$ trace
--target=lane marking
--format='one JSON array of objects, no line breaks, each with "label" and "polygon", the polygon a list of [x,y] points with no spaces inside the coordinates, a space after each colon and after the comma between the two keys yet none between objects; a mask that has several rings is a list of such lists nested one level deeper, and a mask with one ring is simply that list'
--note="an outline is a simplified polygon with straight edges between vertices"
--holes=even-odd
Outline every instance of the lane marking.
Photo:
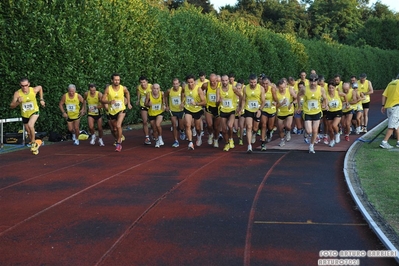
[{"label": "lane marking", "polygon": [[368,226],[368,224],[366,223],[332,223],[314,222],[310,220],[309,220],[306,222],[288,222],[270,221],[254,221],[254,224],[273,224],[292,225],[320,225],[339,226]]},{"label": "lane marking", "polygon": [[291,151],[288,151],[288,152],[284,154],[273,164],[264,177],[257,190],[253,201],[249,215],[247,228],[245,244],[244,253],[244,266],[250,266],[250,262],[252,231],[256,207],[261,191],[262,191],[266,181],[271,174],[274,169]]}]

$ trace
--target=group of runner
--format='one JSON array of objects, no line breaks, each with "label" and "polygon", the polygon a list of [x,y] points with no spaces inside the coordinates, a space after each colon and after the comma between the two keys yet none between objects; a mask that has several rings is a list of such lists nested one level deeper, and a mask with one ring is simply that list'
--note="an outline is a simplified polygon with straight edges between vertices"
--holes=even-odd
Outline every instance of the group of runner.
[{"label": "group of runner", "polygon": [[[139,77],[139,84],[136,89],[137,99],[136,104],[140,108],[145,144],[151,145],[154,140],[156,149],[164,144],[161,124],[164,112],[170,112],[174,140],[172,146],[179,147],[179,140],[188,140],[188,150],[194,150],[193,138],[196,137],[195,146],[201,146],[205,130],[208,137],[208,144],[218,148],[221,136],[224,141],[224,152],[235,147],[233,133],[237,133],[239,146],[244,144],[243,138],[246,133],[247,152],[252,153],[257,134],[260,133],[261,151],[266,150],[266,143],[271,141],[273,133],[278,130],[281,148],[291,140],[291,132],[299,134],[304,133],[304,141],[309,144],[309,153],[315,153],[314,144],[318,141],[321,124],[324,132],[323,141],[332,147],[340,141],[342,131],[347,141],[353,124],[357,134],[367,131],[369,103],[373,89],[365,74],[361,74],[358,81],[354,75],[350,82],[344,83],[338,74],[326,84],[324,77],[318,76],[313,69],[307,80],[306,72],[301,72],[298,81],[291,77],[279,79],[275,85],[266,75],[250,75],[247,84],[242,80],[235,81],[234,74],[222,75],[210,74],[207,80],[204,72],[200,73],[198,79],[193,75],[188,75],[183,82],[176,78],[172,82],[172,87],[163,92],[158,84],[150,84],[145,76]],[[111,77],[111,84],[106,86],[104,93],[98,91],[95,84],[90,84],[87,92],[82,96],[76,92],[76,86],[71,83],[68,87],[68,92],[63,95],[59,103],[59,107],[72,135],[74,145],[79,145],[80,118],[87,113],[89,129],[91,136],[90,144],[96,145],[95,123],[98,126],[98,145],[104,147],[102,121],[103,109],[106,114],[111,131],[115,139],[115,151],[121,151],[123,139],[122,126],[126,113],[126,109],[132,109],[130,91],[120,83],[121,77],[115,72]],[[39,109],[36,100],[36,94],[40,93],[40,103],[45,106],[42,86],[30,87],[28,79],[24,78],[20,80],[21,89],[14,93],[11,108],[21,105],[21,112],[34,150],[34,124],[39,116]],[[151,134],[147,123],[151,125]]]}]

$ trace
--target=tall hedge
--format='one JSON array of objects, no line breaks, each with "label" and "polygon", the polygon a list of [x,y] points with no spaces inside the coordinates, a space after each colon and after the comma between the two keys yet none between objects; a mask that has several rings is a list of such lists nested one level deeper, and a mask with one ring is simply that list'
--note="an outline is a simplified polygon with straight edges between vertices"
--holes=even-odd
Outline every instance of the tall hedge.
[{"label": "tall hedge", "polygon": [[[41,114],[36,127],[38,131],[51,131],[66,132],[66,126],[58,108],[58,103],[70,83],[77,84],[79,94],[83,94],[87,89],[87,83],[95,82],[101,92],[110,81],[110,75],[115,72],[121,73],[122,83],[130,89],[132,104],[136,99],[136,88],[139,76],[146,75],[152,83],[159,83],[164,91],[169,88],[174,77],[182,79],[189,73],[198,74],[199,71],[214,72],[221,74],[234,72],[237,78],[247,78],[250,73],[267,73],[275,81],[282,77],[297,76],[300,71],[314,69],[328,78],[339,72],[346,81],[350,76],[366,72],[376,88],[383,88],[398,72],[399,52],[370,48],[359,48],[317,41],[300,40],[291,35],[276,34],[262,28],[254,26],[239,18],[227,23],[219,21],[215,14],[202,15],[201,10],[185,4],[180,10],[169,11],[161,6],[141,0],[38,0],[34,1],[22,0],[6,0],[0,2],[0,85],[4,92],[0,94],[0,118],[19,117],[19,110],[10,110],[9,105],[13,92],[19,88],[18,82],[21,77],[27,76],[32,85],[43,85],[47,107],[41,109]],[[125,119],[126,123],[135,123],[139,121],[138,107],[134,106]],[[87,128],[87,119],[82,118],[82,129]],[[21,126],[7,125],[6,130],[13,130]]]}]

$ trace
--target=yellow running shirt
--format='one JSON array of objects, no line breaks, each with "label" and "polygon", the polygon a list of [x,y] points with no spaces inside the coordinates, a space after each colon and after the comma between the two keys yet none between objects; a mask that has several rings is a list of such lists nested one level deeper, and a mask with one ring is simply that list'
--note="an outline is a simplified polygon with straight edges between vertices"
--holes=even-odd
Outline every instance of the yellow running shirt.
[{"label": "yellow running shirt", "polygon": [[18,95],[22,98],[22,102],[20,104],[21,112],[21,116],[25,118],[28,118],[33,114],[39,111],[39,109],[36,98],[36,95],[34,91],[34,88],[30,87],[29,86],[29,90],[28,94],[26,94],[21,90],[23,89],[18,90]]},{"label": "yellow running shirt", "polygon": [[150,91],[149,96],[150,100],[152,105],[149,107],[148,111],[148,115],[151,116],[156,116],[162,114],[163,112],[162,103],[163,105],[163,92],[160,92],[157,98],[154,97]]},{"label": "yellow running shirt", "polygon": [[250,85],[246,85],[245,90],[245,110],[249,111],[250,112],[255,112],[258,110],[261,103],[261,86],[258,84],[255,85],[257,86],[253,89],[250,88]]},{"label": "yellow running shirt", "polygon": [[321,87],[317,86],[316,90],[313,92],[311,91],[309,86],[307,86],[305,90],[303,106],[303,110],[304,114],[310,115],[314,115],[320,113],[321,111],[321,104],[320,104],[322,96],[321,91]]},{"label": "yellow running shirt", "polygon": [[365,83],[358,82],[358,89],[359,93],[363,93],[365,97],[365,98],[362,102],[362,103],[366,103],[370,102],[370,95],[369,95],[365,93],[369,91],[369,82],[367,79],[363,82]]},{"label": "yellow running shirt", "polygon": [[169,107],[172,112],[178,112],[182,111],[180,106],[181,104],[181,95],[182,87],[179,87],[177,91],[174,90],[173,87],[170,89],[169,98]]},{"label": "yellow running shirt", "polygon": [[284,93],[282,95],[278,89],[276,92],[277,98],[279,103],[282,104],[282,103],[285,99],[285,104],[279,106],[277,112],[279,117],[280,116],[286,116],[293,115],[294,112],[293,103],[289,109],[290,104],[293,100],[293,98],[288,88],[286,88]]},{"label": "yellow running shirt", "polygon": [[191,104],[196,103],[202,102],[201,101],[198,91],[201,88],[197,85],[196,84],[192,90],[189,89],[188,85],[186,85],[185,90],[185,109],[193,113],[196,113],[202,110],[202,107],[200,106],[195,106]]},{"label": "yellow running shirt", "polygon": [[217,85],[215,89],[212,88],[210,82],[208,82],[208,84],[206,92],[206,97],[207,107],[216,107],[216,90],[219,86],[220,89],[220,84]]},{"label": "yellow running shirt", "polygon": [[119,86],[117,90],[115,91],[111,84],[108,88],[108,91],[107,100],[110,101],[115,100],[115,103],[113,104],[109,104],[109,110],[108,110],[110,115],[115,115],[120,112],[126,109],[126,107],[124,103],[124,86],[120,85]]},{"label": "yellow running shirt", "polygon": [[98,95],[99,93],[100,92],[96,91],[94,96],[91,96],[90,92],[88,92],[87,96],[88,110],[88,115],[95,116],[99,115],[101,106],[100,100]]},{"label": "yellow running shirt", "polygon": [[137,85],[139,86],[137,87],[139,91],[140,95],[140,106],[142,107],[146,107],[145,105],[145,101],[147,93],[151,92],[152,90],[152,84],[148,83],[147,89],[144,90],[141,85]]},{"label": "yellow running shirt", "polygon": [[332,98],[329,93],[327,93],[327,97],[329,110],[330,112],[334,112],[342,110],[342,103],[341,99],[337,90],[334,90],[334,95]]},{"label": "yellow running shirt", "polygon": [[[344,112],[348,112],[356,108],[356,104],[352,105],[351,104],[347,105],[343,105],[342,111]],[[353,88],[350,88],[348,91],[348,93],[346,93],[346,97],[349,104],[353,99],[353,90],[354,92]],[[343,99],[345,98],[341,97],[341,101],[345,100]]]},{"label": "yellow running shirt", "polygon": [[65,96],[65,104],[67,112],[68,118],[73,119],[77,119],[79,118],[80,108],[80,102],[78,97],[78,93],[75,93],[72,99],[70,98],[68,93],[66,93]]},{"label": "yellow running shirt", "polygon": [[237,106],[237,97],[233,90],[233,86],[229,84],[228,86],[228,90],[226,92],[221,88],[219,92],[220,92],[220,96],[221,102],[220,107],[220,111],[224,113],[229,113],[236,110]]},{"label": "yellow running shirt", "polygon": [[265,104],[263,109],[261,110],[269,114],[275,114],[277,110],[276,111],[276,107],[273,103],[274,101],[272,91],[272,87],[270,86],[269,85],[267,91],[265,91]]}]

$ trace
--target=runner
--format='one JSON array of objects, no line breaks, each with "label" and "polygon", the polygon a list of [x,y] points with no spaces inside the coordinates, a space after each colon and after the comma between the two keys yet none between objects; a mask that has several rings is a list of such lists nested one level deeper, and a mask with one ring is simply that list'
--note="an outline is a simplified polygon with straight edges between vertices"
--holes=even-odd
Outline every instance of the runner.
[{"label": "runner", "polygon": [[[229,78],[226,74],[221,77],[221,81],[222,85],[221,88],[217,88],[216,93],[217,98],[216,102],[220,103],[220,107],[221,127],[225,144],[224,151],[229,151],[229,149],[233,149],[235,146],[233,138],[233,128],[235,117],[235,113],[239,112],[239,107],[238,109],[239,104],[237,104],[237,98],[239,99],[242,97],[240,93],[233,85],[229,84]],[[237,84],[238,87],[241,87],[241,84]]]},{"label": "runner", "polygon": [[370,102],[370,95],[373,94],[373,88],[372,84],[368,79],[367,81],[367,76],[365,73],[361,73],[359,77],[359,83],[358,81],[359,88],[359,92],[364,94],[364,99],[362,102],[363,111],[363,115],[361,125],[361,132],[367,133],[368,118]]},{"label": "runner", "polygon": [[256,135],[261,117],[261,111],[264,107],[265,101],[264,88],[257,83],[257,77],[255,74],[251,74],[249,78],[249,84],[244,87],[242,104],[241,109],[245,109],[244,118],[245,116],[246,132],[247,140],[248,144],[247,153],[253,153],[252,146],[256,141]]},{"label": "runner", "polygon": [[276,111],[277,113],[275,98],[276,100],[276,85],[271,83],[269,78],[265,76],[262,79],[262,85],[265,91],[265,102],[263,110],[262,108],[261,125],[261,150],[264,151],[266,150],[265,138],[266,142],[270,142],[273,134],[273,130],[275,123]]},{"label": "runner", "polygon": [[88,104],[88,123],[89,129],[91,136],[90,144],[95,145],[96,138],[94,125],[95,121],[97,124],[99,140],[98,139],[99,146],[105,146],[102,138],[103,136],[103,131],[102,122],[103,124],[102,114],[103,106],[101,102],[102,97],[102,93],[96,90],[96,85],[92,83],[88,86],[90,91],[85,92],[84,97],[84,101],[83,105]]},{"label": "runner", "polygon": [[143,130],[145,137],[144,143],[147,145],[151,145],[151,142],[149,134],[148,123],[148,109],[145,105],[145,101],[147,93],[151,92],[151,90],[152,84],[148,83],[148,81],[147,77],[143,76],[142,75],[139,79],[140,84],[138,85],[136,90],[137,98],[136,105],[140,105],[140,113],[142,121],[143,129]]},{"label": "runner", "polygon": [[286,140],[288,143],[291,139],[291,128],[293,120],[294,108],[293,103],[297,96],[295,92],[293,87],[289,86],[287,89],[287,84],[284,79],[280,79],[277,84],[277,88],[276,92],[274,96],[274,101],[276,102],[277,114],[277,124],[279,132],[280,141],[279,146],[281,147],[285,146]]},{"label": "runner", "polygon": [[[342,113],[342,109],[343,103],[340,97],[344,98],[344,103],[345,107],[348,104],[346,96],[347,95],[342,92],[337,91],[335,85],[336,85],[334,80],[330,80],[328,84],[327,102],[328,102],[326,114],[327,126],[326,131],[330,138],[329,146],[332,147],[336,144],[340,143],[340,135],[338,126],[341,121]],[[348,85],[350,84],[345,83]]]},{"label": "runner", "polygon": [[116,73],[111,75],[111,82],[112,84],[105,89],[102,99],[102,104],[108,104],[108,110],[111,123],[115,134],[116,140],[116,147],[115,151],[119,153],[122,149],[122,124],[124,119],[126,115],[126,109],[125,100],[127,100],[127,105],[128,109],[132,109],[132,106],[130,102],[130,94],[127,88],[120,84],[120,75]]},{"label": "runner", "polygon": [[391,81],[388,85],[384,91],[382,95],[382,105],[381,112],[383,113],[387,112],[388,120],[388,128],[385,136],[380,145],[380,147],[386,149],[390,149],[394,147],[387,143],[392,134],[395,129],[397,141],[396,145],[399,149],[399,74],[395,80]]},{"label": "runner", "polygon": [[[297,98],[301,98],[303,96],[304,101],[303,104],[303,108],[304,124],[306,133],[311,136],[310,142],[306,136],[305,142],[309,144],[309,153],[315,153],[314,146],[317,136],[321,118],[322,114],[322,107],[325,107],[327,103],[325,89],[317,85],[318,77],[319,76],[311,74],[309,81],[310,85],[299,91]],[[319,105],[322,100],[322,106]]]},{"label": "runner", "polygon": [[178,134],[178,128],[180,132],[180,139],[184,141],[186,137],[184,131],[184,124],[183,119],[184,113],[183,95],[182,86],[181,88],[179,79],[175,78],[172,83],[173,84],[172,88],[168,89],[165,93],[166,105],[166,110],[171,113],[171,118],[174,141],[172,147],[179,147]]},{"label": "runner", "polygon": [[148,110],[149,120],[153,131],[153,135],[155,139],[156,144],[155,145],[156,148],[159,148],[165,144],[162,137],[162,130],[161,123],[163,119],[163,115],[162,114],[165,109],[166,104],[165,103],[165,99],[163,94],[160,90],[159,84],[154,84],[151,88],[151,92],[147,93],[145,101],[145,105],[149,108]]},{"label": "runner", "polygon": [[[345,140],[348,141],[350,140],[349,136],[351,131],[352,120],[355,108],[357,108],[357,101],[358,103],[357,96],[358,98],[356,91],[355,92],[353,88],[351,88],[349,83],[344,83],[342,89],[343,87],[343,92],[346,96],[347,101],[348,102],[343,104],[343,112],[341,122],[343,128],[343,132],[345,136]],[[340,100],[344,100],[343,96]]]},{"label": "runner", "polygon": [[201,147],[202,142],[201,121],[202,123],[201,117],[203,114],[203,110],[202,108],[206,103],[205,97],[203,91],[195,82],[195,77],[192,75],[190,75],[185,78],[187,83],[184,89],[183,96],[185,100],[184,109],[184,114],[185,112],[184,118],[186,130],[186,135],[189,142],[188,147],[189,150],[194,150],[194,146],[192,142],[192,138],[193,136],[191,126],[194,120],[195,126],[199,133],[197,136],[197,140],[196,145]]},{"label": "runner", "polygon": [[[85,114],[85,110],[86,106],[83,104],[84,100],[82,96],[76,92],[76,87],[73,83],[68,86],[68,92],[63,95],[59,103],[59,107],[62,113],[62,116],[66,119],[67,123],[68,130],[72,135],[72,140],[74,141],[73,145],[79,145],[80,124],[80,120],[81,116]],[[67,111],[64,110],[64,104]]]},{"label": "runner", "polygon": [[14,92],[13,98],[10,104],[10,108],[13,109],[19,106],[21,111],[22,121],[24,125],[27,132],[30,143],[32,153],[36,152],[39,147],[35,140],[35,124],[39,116],[39,108],[36,97],[38,92],[40,99],[40,103],[42,107],[45,107],[45,102],[43,96],[43,91],[42,86],[39,85],[34,87],[30,87],[30,83],[26,77],[20,79],[20,89]]},{"label": "runner", "polygon": [[218,147],[218,141],[220,129],[220,119],[218,105],[216,101],[216,92],[219,87],[217,79],[217,75],[212,73],[209,78],[209,82],[203,84],[201,88],[206,94],[206,109],[205,116],[207,125],[208,133],[208,144],[211,145],[213,144],[214,147]]}]

